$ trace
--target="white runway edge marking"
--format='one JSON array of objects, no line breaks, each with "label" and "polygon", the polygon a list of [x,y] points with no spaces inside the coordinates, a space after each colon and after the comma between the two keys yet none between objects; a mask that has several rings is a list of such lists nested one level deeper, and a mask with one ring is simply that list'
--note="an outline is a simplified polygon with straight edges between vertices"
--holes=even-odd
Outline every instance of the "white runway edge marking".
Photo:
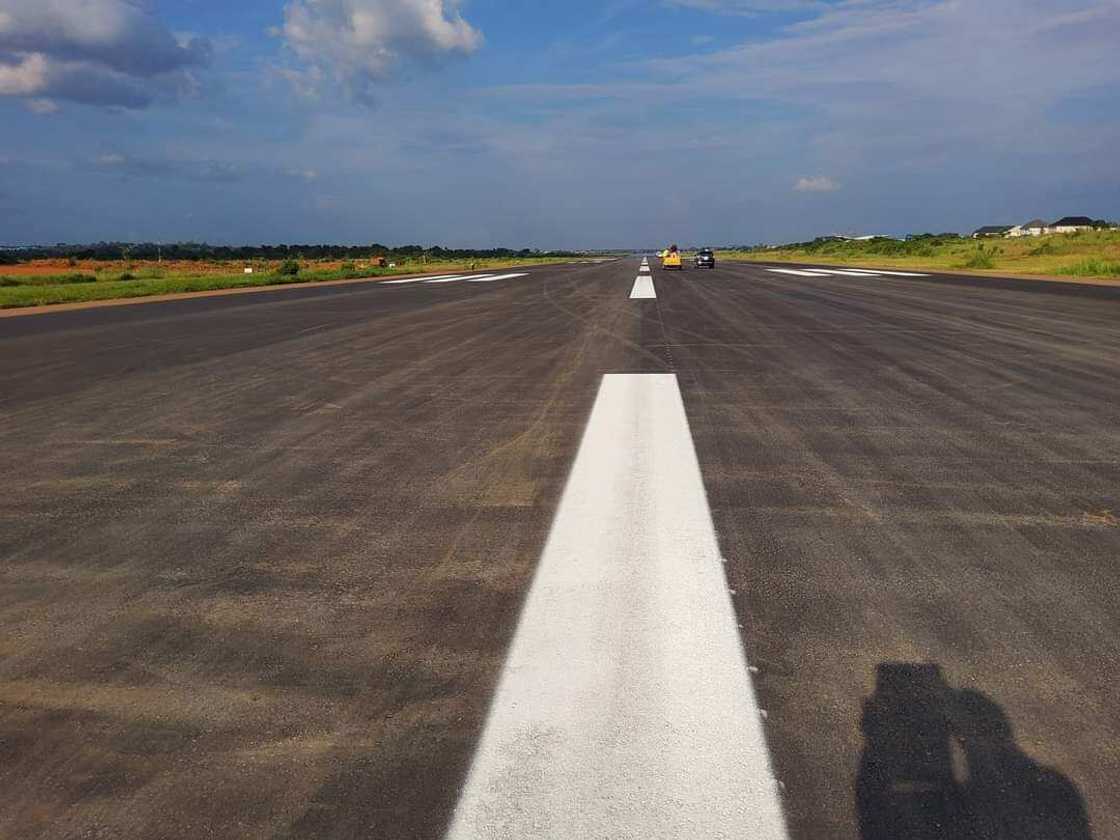
[{"label": "white runway edge marking", "polygon": [[657,299],[656,291],[651,277],[645,276],[640,276],[636,278],[630,295],[630,299]]},{"label": "white runway edge marking", "polygon": [[483,276],[468,279],[468,282],[492,282],[509,279],[513,279],[528,276],[528,273],[511,273],[513,274],[508,274],[492,276]]},{"label": "white runway edge marking", "polygon": [[446,838],[450,840],[604,840],[711,840],[784,840],[788,836],[697,459],[676,377],[672,374],[605,375],[519,622],[473,763]]}]

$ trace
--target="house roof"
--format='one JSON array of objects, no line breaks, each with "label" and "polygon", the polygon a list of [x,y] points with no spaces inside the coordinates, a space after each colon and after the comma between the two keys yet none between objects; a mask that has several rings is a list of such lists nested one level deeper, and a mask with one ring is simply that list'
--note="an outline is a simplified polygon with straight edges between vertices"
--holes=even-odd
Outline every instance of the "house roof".
[{"label": "house roof", "polygon": [[1054,227],[1063,226],[1092,226],[1093,220],[1087,217],[1071,217],[1073,216],[1063,218],[1053,224]]},{"label": "house roof", "polygon": [[1050,226],[1043,219],[1035,219],[1024,223],[1020,226],[1027,229],[1036,228],[1044,228]]}]

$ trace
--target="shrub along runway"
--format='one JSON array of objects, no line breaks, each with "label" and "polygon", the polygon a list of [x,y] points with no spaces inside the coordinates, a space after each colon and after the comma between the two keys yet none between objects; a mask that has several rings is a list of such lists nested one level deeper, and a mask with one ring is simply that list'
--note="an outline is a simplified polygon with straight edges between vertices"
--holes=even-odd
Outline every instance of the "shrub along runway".
[{"label": "shrub along runway", "polygon": [[[727,584],[792,838],[1120,837],[1120,637],[1120,566],[1120,295],[1109,289],[952,277],[789,276],[746,264],[669,276],[654,267],[657,298],[630,300],[638,261],[541,269],[511,282],[346,286],[51,314],[0,321],[0,473],[0,836],[439,838],[447,831],[489,716],[503,666],[604,375],[675,373],[723,558]],[[604,720],[644,699],[603,696]],[[758,809],[748,790],[725,810]]]}]

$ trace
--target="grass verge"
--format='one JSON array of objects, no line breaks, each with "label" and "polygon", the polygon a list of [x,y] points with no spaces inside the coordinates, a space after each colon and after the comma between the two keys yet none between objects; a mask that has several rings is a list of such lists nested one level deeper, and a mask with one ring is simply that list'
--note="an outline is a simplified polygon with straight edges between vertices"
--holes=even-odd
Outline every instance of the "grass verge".
[{"label": "grass verge", "polygon": [[1101,231],[984,241],[946,237],[927,237],[904,242],[888,239],[863,241],[825,240],[782,247],[721,252],[720,257],[729,260],[834,264],[858,267],[928,271],[963,270],[994,274],[1014,274],[1061,277],[1114,279],[1120,276],[1120,231]]},{"label": "grass verge", "polygon": [[122,272],[76,273],[53,275],[0,276],[0,309],[133,298],[160,295],[355,279],[401,276],[416,274],[465,272],[552,263],[556,260],[517,260],[480,260],[469,263],[426,263],[392,269],[365,267],[351,263],[325,268],[286,263],[250,274],[238,274],[217,272],[193,274],[189,272],[169,273],[150,268],[138,268]]}]

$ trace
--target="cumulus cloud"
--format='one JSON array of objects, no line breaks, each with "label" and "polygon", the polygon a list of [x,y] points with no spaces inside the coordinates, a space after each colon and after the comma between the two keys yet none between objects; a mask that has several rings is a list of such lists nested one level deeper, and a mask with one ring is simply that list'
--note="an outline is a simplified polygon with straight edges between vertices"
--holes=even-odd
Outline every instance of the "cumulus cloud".
[{"label": "cumulus cloud", "polygon": [[816,176],[814,177],[803,177],[798,179],[794,186],[794,190],[800,192],[833,192],[839,190],[839,184],[832,178],[825,176]]},{"label": "cumulus cloud", "polygon": [[472,53],[482,44],[482,34],[461,17],[457,0],[295,0],[286,6],[282,34],[288,45],[305,66],[305,71],[287,74],[304,92],[317,89],[330,78],[356,99],[371,101],[376,84],[391,76],[402,64],[431,62],[447,55]]},{"label": "cumulus cloud", "polygon": [[195,83],[190,70],[209,61],[211,49],[206,39],[178,39],[140,0],[4,0],[0,12],[0,96],[29,98],[32,109],[47,113],[55,100],[67,100],[86,104],[142,108],[157,100],[175,99],[194,88]]}]

